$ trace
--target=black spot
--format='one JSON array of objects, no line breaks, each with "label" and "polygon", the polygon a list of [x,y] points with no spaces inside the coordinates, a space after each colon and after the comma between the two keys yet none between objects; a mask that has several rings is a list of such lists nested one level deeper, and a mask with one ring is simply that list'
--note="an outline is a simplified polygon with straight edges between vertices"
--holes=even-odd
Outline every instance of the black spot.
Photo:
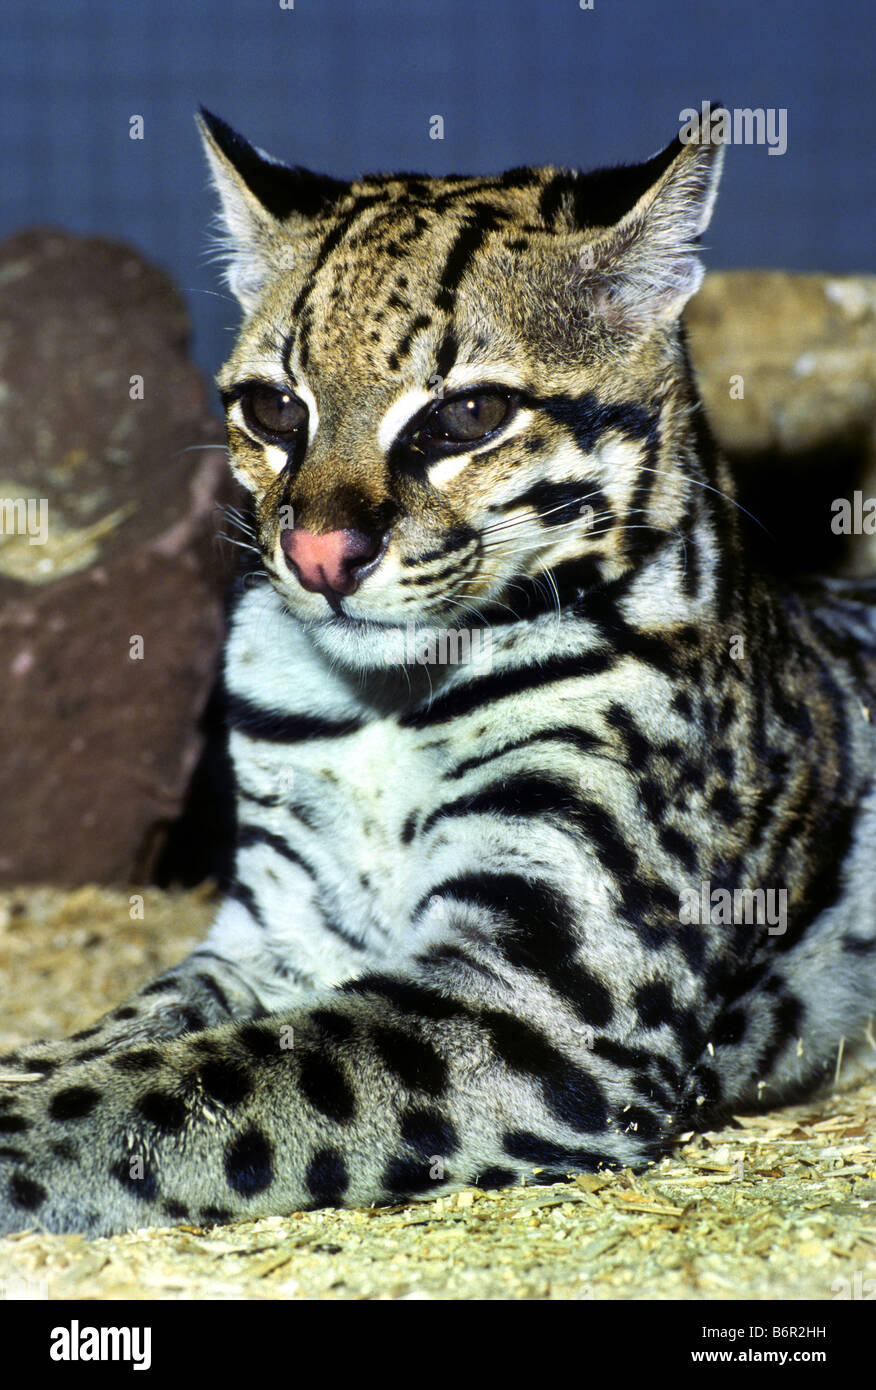
[{"label": "black spot", "polygon": [[692,840],[671,826],[666,826],[661,829],[659,838],[663,848],[677,860],[688,873],[695,873],[698,866],[698,855],[696,847]]},{"label": "black spot", "polygon": [[301,1056],[299,1082],[302,1093],[313,1107],[336,1123],[343,1124],[353,1119],[356,1112],[356,1105],[353,1091],[339,1066],[326,1056],[313,1052],[306,1052]]},{"label": "black spot", "polygon": [[52,1141],[49,1146],[52,1153],[57,1157],[65,1161],[78,1161],[80,1154],[78,1146],[68,1139],[64,1138],[63,1139]]},{"label": "black spot", "polygon": [[162,1203],[162,1209],[164,1213],[174,1220],[188,1221],[190,1216],[188,1208],[183,1204],[174,1200],[167,1200]]},{"label": "black spot", "polygon": [[0,1157],[22,1161],[29,1161],[28,1155],[22,1150],[10,1145],[0,1145]]},{"label": "black spot", "polygon": [[691,969],[695,975],[700,976],[704,973],[706,938],[700,925],[693,924],[684,924],[679,926],[677,934],[677,941]]},{"label": "black spot", "polygon": [[594,1170],[601,1164],[611,1163],[606,1156],[594,1150],[565,1147],[526,1131],[508,1131],[503,1136],[503,1148],[511,1157],[539,1166],[566,1167],[570,1170]]},{"label": "black spot", "polygon": [[160,1066],[162,1059],[158,1050],[154,1048],[142,1048],[117,1055],[112,1059],[110,1064],[113,1068],[126,1073],[140,1073],[152,1070]]},{"label": "black spot", "polygon": [[640,987],[635,994],[635,1005],[643,1027],[654,1029],[671,1020],[674,1013],[674,1001],[670,986],[663,980],[658,979]]},{"label": "black spot", "polygon": [[0,1117],[0,1133],[21,1133],[29,1130],[31,1126],[31,1122],[25,1118],[17,1115],[8,1115]]},{"label": "black spot", "polygon": [[316,1009],[309,1014],[310,1021],[321,1029],[329,1039],[337,1043],[345,1042],[353,1036],[354,1031],[353,1022],[342,1014],[329,1009]]},{"label": "black spot", "polygon": [[251,1197],[265,1190],[271,1185],[274,1176],[272,1159],[273,1151],[269,1140],[258,1128],[251,1127],[232,1142],[227,1148],[225,1158],[225,1172],[229,1186],[242,1197]]},{"label": "black spot", "polygon": [[717,716],[717,733],[724,733],[736,717],[736,704],[735,699],[731,696],[726,696],[722,702],[720,709]]},{"label": "black spot", "polygon": [[735,824],[742,814],[740,805],[734,793],[728,788],[718,788],[711,797],[710,806],[727,825],[731,826]]},{"label": "black spot", "polygon": [[692,1105],[690,1117],[694,1128],[702,1128],[708,1117],[708,1107],[717,1103],[722,1098],[723,1090],[719,1077],[713,1068],[700,1064],[692,1075],[693,1093],[696,1098],[703,1097],[705,1103]]},{"label": "black spot", "polygon": [[261,1059],[278,1056],[281,1050],[279,1033],[276,1025],[250,1025],[243,1026],[238,1035],[240,1041],[249,1052],[255,1057]]},{"label": "black spot", "polygon": [[148,1122],[165,1131],[174,1132],[182,1127],[186,1119],[186,1107],[181,1099],[165,1091],[154,1090],[142,1095],[137,1107],[138,1111]]},{"label": "black spot", "polygon": [[12,1176],[9,1183],[9,1198],[14,1207],[21,1210],[33,1211],[39,1208],[48,1196],[46,1189],[38,1182],[19,1172],[15,1172]]},{"label": "black spot", "polygon": [[735,774],[735,756],[731,750],[727,748],[721,747],[715,749],[713,755],[715,764],[718,769],[728,780],[732,780]]},{"label": "black spot", "polygon": [[59,1121],[65,1121],[83,1118],[89,1114],[101,1097],[101,1093],[92,1087],[84,1086],[74,1086],[56,1093],[51,1099],[49,1106],[49,1113],[52,1118]]},{"label": "black spot", "polygon": [[432,1178],[430,1164],[422,1162],[394,1157],[387,1165],[383,1177],[383,1186],[387,1191],[395,1196],[413,1195],[434,1188],[437,1182],[448,1180],[444,1174],[439,1178]]},{"label": "black spot", "polygon": [[102,1030],[98,1025],[75,1033],[71,1037],[71,1041],[77,1042],[86,1040],[99,1034]]},{"label": "black spot", "polygon": [[411,812],[406,819],[401,834],[401,839],[402,843],[406,844],[410,843],[414,836],[417,818],[416,812]]},{"label": "black spot", "polygon": [[657,821],[661,820],[666,809],[667,799],[666,793],[662,787],[650,778],[644,778],[639,784],[639,793],[651,819]]},{"label": "black spot", "polygon": [[216,1101],[227,1106],[236,1106],[251,1094],[253,1088],[251,1080],[243,1070],[231,1064],[218,1062],[206,1064],[200,1071],[200,1080],[206,1094]]},{"label": "black spot", "polygon": [[661,1132],[660,1120],[649,1110],[644,1107],[632,1105],[627,1108],[618,1116],[620,1124],[634,1132],[641,1139],[649,1140],[657,1137]]},{"label": "black spot", "polygon": [[78,1064],[84,1063],[104,1057],[108,1050],[108,1046],[104,1045],[85,1049],[73,1055],[70,1060]]},{"label": "black spot", "polygon": [[501,1189],[517,1182],[517,1175],[513,1170],[495,1166],[483,1170],[475,1180],[473,1186],[485,1191]]},{"label": "black spot", "polygon": [[42,1073],[45,1075],[52,1073],[59,1065],[57,1061],[48,1059],[39,1059],[35,1060],[29,1060],[27,1064],[29,1070]]},{"label": "black spot", "polygon": [[444,1060],[431,1044],[398,1029],[381,1026],[374,1029],[372,1035],[377,1050],[385,1066],[395,1074],[408,1089],[421,1090],[433,1096],[441,1095],[447,1086],[447,1067]]},{"label": "black spot", "polygon": [[746,1031],[747,1023],[746,1015],[743,1009],[738,1008],[727,1011],[720,1015],[712,1031],[712,1039],[715,1045],[722,1046],[735,1045],[742,1041]]},{"label": "black spot", "polygon": [[199,1220],[203,1225],[222,1224],[226,1224],[233,1220],[233,1213],[227,1209],[213,1205],[209,1205],[201,1209],[199,1213]]},{"label": "black spot", "polygon": [[[150,1202],[156,1200],[158,1193],[158,1186],[155,1174],[143,1158],[132,1154],[129,1159],[121,1159],[110,1168],[110,1175],[118,1181],[127,1191],[141,1200]],[[142,1176],[136,1176],[132,1170],[134,1164],[143,1169]]]},{"label": "black spot", "polygon": [[135,1007],[129,1006],[125,1006],[113,1011],[112,1018],[116,1020],[123,1021],[137,1017],[139,1012]]},{"label": "black spot", "polygon": [[436,1110],[432,1109],[408,1109],[401,1117],[400,1126],[401,1136],[424,1157],[454,1154],[459,1149],[459,1142],[455,1127],[449,1119]]},{"label": "black spot", "polygon": [[349,1178],[344,1158],[336,1148],[326,1147],[316,1152],[311,1159],[305,1177],[305,1184],[310,1195],[321,1205],[338,1205],[349,1185]]}]

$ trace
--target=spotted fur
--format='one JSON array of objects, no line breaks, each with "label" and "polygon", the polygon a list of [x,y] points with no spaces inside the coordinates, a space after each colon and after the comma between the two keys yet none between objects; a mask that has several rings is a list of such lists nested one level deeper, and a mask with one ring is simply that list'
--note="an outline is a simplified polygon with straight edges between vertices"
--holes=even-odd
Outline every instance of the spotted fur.
[{"label": "spotted fur", "polygon": [[[791,586],[760,574],[747,554],[731,478],[704,421],[678,315],[703,275],[695,245],[712,212],[722,149],[703,132],[636,167],[587,174],[527,167],[493,178],[374,177],[350,184],[278,165],[205,112],[201,126],[222,206],[228,281],[246,310],[239,341],[221,374],[232,466],[253,497],[248,561],[236,592],[224,670],[238,818],[235,880],[204,946],[108,1017],[62,1044],[34,1044],[4,1062],[22,1077],[0,1088],[0,1227],[107,1233],[136,1224],[221,1221],[330,1203],[369,1204],[619,1164],[641,1167],[664,1152],[680,1131],[809,1090],[866,1039],[876,1000],[876,787],[875,783],[876,633],[872,586],[814,579]],[[752,922],[686,921],[679,904],[702,888],[787,892],[784,931]],[[490,662],[399,661],[398,633],[411,633],[427,658],[442,632],[474,628],[490,635]],[[468,449],[429,434],[445,403],[469,418],[508,407],[500,423]],[[249,413],[267,400],[270,419],[298,418],[296,438],[268,439]],[[337,579],[318,560],[330,537],[339,538]]]}]

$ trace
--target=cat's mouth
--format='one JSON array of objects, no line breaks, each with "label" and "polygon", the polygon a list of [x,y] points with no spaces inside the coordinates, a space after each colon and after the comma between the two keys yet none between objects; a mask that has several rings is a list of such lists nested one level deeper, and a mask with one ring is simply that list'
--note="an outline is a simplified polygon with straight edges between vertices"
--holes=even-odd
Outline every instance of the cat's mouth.
[{"label": "cat's mouth", "polygon": [[399,623],[383,622],[375,619],[355,615],[345,611],[341,601],[336,605],[332,605],[332,615],[323,621],[330,626],[338,628],[342,630],[346,629],[363,631],[373,628],[387,628],[398,627]]}]

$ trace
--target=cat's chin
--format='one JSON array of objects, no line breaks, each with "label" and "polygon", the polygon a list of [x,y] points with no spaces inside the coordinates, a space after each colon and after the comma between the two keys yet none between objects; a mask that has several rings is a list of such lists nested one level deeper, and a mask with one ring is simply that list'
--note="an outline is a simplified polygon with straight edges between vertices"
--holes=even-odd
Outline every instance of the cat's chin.
[{"label": "cat's chin", "polygon": [[490,650],[489,631],[472,641],[468,632],[408,622],[394,625],[361,620],[357,621],[339,619],[312,625],[308,631],[311,641],[331,661],[356,670],[397,670],[450,665],[473,665],[478,671],[490,669]]}]

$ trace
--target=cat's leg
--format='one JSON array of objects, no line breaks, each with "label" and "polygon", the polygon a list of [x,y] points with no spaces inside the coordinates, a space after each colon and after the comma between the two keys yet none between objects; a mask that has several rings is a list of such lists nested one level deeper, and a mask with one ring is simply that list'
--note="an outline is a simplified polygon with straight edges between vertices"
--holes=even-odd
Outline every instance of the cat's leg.
[{"label": "cat's leg", "polygon": [[502,1185],[538,1168],[563,1172],[610,1163],[642,1166],[668,1144],[677,1124],[675,1103],[683,1084],[663,1030],[644,1031],[629,991],[605,983],[612,958],[591,959],[565,931],[571,905],[560,889],[519,871],[485,872],[480,867],[428,893],[412,920],[422,944],[401,968],[367,975],[332,990],[316,1003],[245,1022],[227,1022],[200,1033],[118,1049],[66,1066],[64,1075],[0,1088],[0,1231],[40,1224],[49,1230],[106,1233],[134,1225],[275,1214],[319,1204],[364,1204],[435,1193],[467,1183]]}]

